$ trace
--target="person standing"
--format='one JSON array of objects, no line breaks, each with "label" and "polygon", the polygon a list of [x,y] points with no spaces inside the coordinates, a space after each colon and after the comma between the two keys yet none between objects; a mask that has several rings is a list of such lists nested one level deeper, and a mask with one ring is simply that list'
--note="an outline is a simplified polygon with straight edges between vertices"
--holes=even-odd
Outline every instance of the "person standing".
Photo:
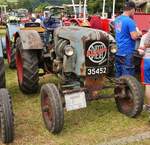
[{"label": "person standing", "polygon": [[35,22],[38,23],[40,23],[41,25],[42,22],[40,18],[40,17],[39,13],[36,17],[36,18]]},{"label": "person standing", "polygon": [[143,85],[144,83],[145,87],[145,95],[147,100],[147,104],[145,105],[144,106],[144,110],[148,110],[146,111],[150,112],[150,30],[144,35],[143,35],[141,39],[139,49],[138,47],[139,54],[143,55],[143,59],[141,65],[141,79]]},{"label": "person standing", "polygon": [[126,3],[124,7],[124,11],[122,15],[118,16],[115,20],[115,34],[117,46],[118,49],[116,55],[115,65],[116,69],[116,77],[119,77],[123,75],[133,75],[135,74],[134,69],[134,65],[132,61],[132,57],[135,49],[135,40],[139,38],[141,36],[141,32],[140,32],[136,30],[136,26],[135,22],[132,18],[135,12],[136,8],[136,6],[134,2],[130,1]]},{"label": "person standing", "polygon": [[51,34],[49,30],[48,32],[48,28],[49,28],[51,24],[50,19],[50,13],[46,12],[45,15],[44,19],[43,20],[43,26],[46,30],[44,35],[45,35],[44,39],[46,47],[47,46],[48,46],[50,39],[50,34]]}]

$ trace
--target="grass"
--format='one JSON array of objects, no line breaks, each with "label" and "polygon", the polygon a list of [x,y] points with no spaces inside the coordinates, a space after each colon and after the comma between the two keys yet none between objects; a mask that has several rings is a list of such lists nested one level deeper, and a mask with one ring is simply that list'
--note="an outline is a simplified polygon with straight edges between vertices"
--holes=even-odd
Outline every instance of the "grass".
[{"label": "grass", "polygon": [[[148,114],[143,113],[135,119],[126,117],[118,112],[115,103],[114,99],[94,101],[89,103],[87,108],[80,110],[68,112],[65,112],[65,116],[64,127],[62,131],[59,135],[53,135],[47,131],[44,125],[42,118],[40,107],[40,93],[32,95],[26,95],[22,93],[19,89],[18,85],[17,80],[16,70],[10,70],[8,67],[7,62],[5,62],[6,66],[6,71],[7,87],[12,95],[13,105],[15,117],[15,141],[10,145],[96,145],[105,142],[135,134],[142,133],[146,131],[150,131],[150,125],[148,122]],[[48,82],[56,82],[57,78],[53,76],[45,76],[40,79],[40,85],[44,84]],[[149,140],[145,140],[141,142],[136,142],[135,145],[149,145]],[[130,145],[134,145],[133,143]]]},{"label": "grass", "polygon": [[[10,92],[13,97],[13,104],[15,116],[15,139],[13,145],[93,145],[101,143],[105,141],[109,141],[112,139],[119,138],[140,133],[147,131],[150,131],[150,127],[148,121],[148,116],[146,113],[142,113],[138,118],[134,119],[129,118],[119,113],[116,108],[115,103],[113,99],[107,100],[103,100],[95,101],[88,103],[88,108],[76,111],[65,112],[65,119],[64,128],[62,132],[58,135],[53,135],[46,130],[44,126],[41,114],[40,105],[40,97],[39,93],[32,95],[26,95],[22,93],[19,89],[17,81],[16,70],[10,70],[6,63],[6,70],[7,86]],[[40,83],[41,84],[48,82],[55,82],[57,79],[53,76],[48,76],[41,78]]]}]

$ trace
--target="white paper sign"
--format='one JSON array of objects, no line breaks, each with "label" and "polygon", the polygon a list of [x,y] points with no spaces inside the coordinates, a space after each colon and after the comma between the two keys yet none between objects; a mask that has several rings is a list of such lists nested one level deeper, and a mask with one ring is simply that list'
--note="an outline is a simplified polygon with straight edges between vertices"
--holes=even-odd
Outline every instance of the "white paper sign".
[{"label": "white paper sign", "polygon": [[88,105],[86,105],[85,93],[83,92],[76,92],[78,93],[66,94],[65,97],[66,107],[67,111],[75,110],[79,109],[84,108]]}]

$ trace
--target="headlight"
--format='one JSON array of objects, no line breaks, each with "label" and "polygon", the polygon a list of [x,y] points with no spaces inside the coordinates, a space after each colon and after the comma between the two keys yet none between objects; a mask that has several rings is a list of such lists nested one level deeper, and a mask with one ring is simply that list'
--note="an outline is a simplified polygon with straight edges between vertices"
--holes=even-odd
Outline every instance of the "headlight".
[{"label": "headlight", "polygon": [[72,56],[74,53],[74,51],[71,45],[67,45],[66,47],[65,45],[64,51],[66,56]]},{"label": "headlight", "polygon": [[109,48],[110,48],[111,53],[115,54],[117,51],[117,46],[114,44],[110,44]]}]

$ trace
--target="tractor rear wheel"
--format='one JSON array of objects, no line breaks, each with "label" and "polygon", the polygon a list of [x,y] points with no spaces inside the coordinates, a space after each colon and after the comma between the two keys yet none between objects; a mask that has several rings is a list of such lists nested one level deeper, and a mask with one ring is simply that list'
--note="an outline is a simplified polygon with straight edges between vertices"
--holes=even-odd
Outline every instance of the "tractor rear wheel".
[{"label": "tractor rear wheel", "polygon": [[6,86],[5,81],[5,69],[4,62],[3,58],[0,58],[0,88],[5,88],[5,84]]},{"label": "tractor rear wheel", "polygon": [[25,50],[24,51],[23,46],[21,42],[21,40],[18,36],[16,43],[16,61],[17,73],[19,86],[22,91],[23,92],[28,94],[32,93],[36,93],[38,89],[39,74],[38,73],[38,59],[37,54],[35,50]]},{"label": "tractor rear wheel", "polygon": [[5,88],[1,89],[0,90],[0,127],[2,142],[5,143],[11,143],[13,141],[14,137],[14,123],[13,112],[12,105],[11,96],[10,96],[8,91],[6,90],[8,89],[3,89]]},{"label": "tractor rear wheel", "polygon": [[130,117],[135,117],[140,114],[143,108],[144,99],[144,95],[142,90],[142,86],[140,84],[137,80],[137,79],[132,76],[121,76],[118,81],[124,84],[122,85],[118,85],[115,89],[115,94],[116,98],[115,99],[118,110],[122,113]]},{"label": "tractor rear wheel", "polygon": [[62,103],[59,91],[55,85],[53,84],[46,84],[42,86],[41,91],[41,106],[43,119],[46,127],[49,131],[55,134],[59,133],[62,130],[64,122],[64,115]]}]

